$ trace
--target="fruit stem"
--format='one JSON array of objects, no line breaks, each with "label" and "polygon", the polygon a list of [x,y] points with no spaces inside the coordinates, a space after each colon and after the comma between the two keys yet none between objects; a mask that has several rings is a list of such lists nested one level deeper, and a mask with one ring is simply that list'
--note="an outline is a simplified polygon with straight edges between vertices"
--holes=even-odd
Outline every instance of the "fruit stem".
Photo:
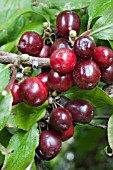
[{"label": "fruit stem", "polygon": [[[16,78],[17,70],[17,66],[15,65],[13,65],[12,70],[13,68],[13,72],[10,80],[8,84],[2,92],[3,96],[7,94],[8,90],[10,89]],[[4,94],[4,92],[5,92],[5,93]]]},{"label": "fruit stem", "polygon": [[90,34],[91,30],[92,29],[88,29],[88,30],[84,32],[79,36],[88,36]]}]

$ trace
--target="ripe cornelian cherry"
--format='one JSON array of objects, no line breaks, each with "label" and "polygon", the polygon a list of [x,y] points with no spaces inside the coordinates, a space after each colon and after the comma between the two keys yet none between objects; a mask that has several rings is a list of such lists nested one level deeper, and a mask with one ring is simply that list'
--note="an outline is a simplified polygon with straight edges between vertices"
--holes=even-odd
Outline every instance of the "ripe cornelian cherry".
[{"label": "ripe cornelian cherry", "polygon": [[33,106],[39,106],[45,102],[48,96],[48,90],[46,86],[41,80],[36,77],[29,77],[31,78],[26,78],[20,85],[20,90],[23,101],[27,104]]},{"label": "ripe cornelian cherry", "polygon": [[101,67],[109,67],[113,62],[113,51],[109,48],[104,46],[101,46],[97,47],[94,53],[94,56],[93,57],[95,62]]},{"label": "ripe cornelian cherry", "polygon": [[72,115],[74,124],[79,123],[87,124],[88,123],[93,119],[94,115],[94,110],[92,105],[88,101],[79,99],[80,100],[72,100],[68,102],[67,103],[65,106],[66,109],[69,110],[69,111]]},{"label": "ripe cornelian cherry", "polygon": [[56,130],[61,132],[62,131],[68,130],[73,123],[73,121],[71,113],[67,110],[63,108],[59,107],[54,109],[53,109],[50,116],[50,122],[53,128],[56,129]]},{"label": "ripe cornelian cherry", "polygon": [[58,92],[62,92],[66,91],[71,88],[73,84],[73,80],[72,73],[65,74],[65,75],[59,73],[52,70],[51,70],[48,75],[48,83],[47,81],[49,89],[53,90],[57,90]]},{"label": "ripe cornelian cherry", "polygon": [[74,51],[77,56],[81,59],[87,59],[93,57],[96,46],[95,42],[89,37],[87,36],[80,36],[79,38],[75,40],[74,47]]},{"label": "ripe cornelian cherry", "polygon": [[43,46],[43,40],[41,36],[36,32],[30,31],[26,32],[20,37],[20,39],[18,45],[18,50],[24,54],[24,53],[35,56],[39,55],[40,52]]},{"label": "ripe cornelian cherry", "polygon": [[83,60],[78,63],[73,72],[73,79],[74,85],[75,85],[80,88],[83,89],[88,90],[92,89],[97,86],[98,83],[100,79],[101,75],[100,69],[99,67],[94,61],[90,60],[86,59],[88,60]]},{"label": "ripe cornelian cherry", "polygon": [[15,105],[21,102],[22,100],[22,98],[20,94],[20,86],[16,80],[12,85],[10,89],[13,97],[13,103],[11,104]]},{"label": "ripe cornelian cherry", "polygon": [[57,156],[58,152],[59,153],[61,149],[61,140],[58,134],[55,134],[53,131],[49,130],[45,130],[40,134],[39,141],[39,149],[42,154],[46,157],[49,158]]},{"label": "ripe cornelian cherry", "polygon": [[70,30],[75,30],[77,34],[79,33],[80,29],[80,19],[78,15],[79,14],[77,14],[74,12],[69,10],[65,10],[65,11],[60,12],[57,17],[56,22],[56,27],[58,34],[59,34],[64,37],[69,35]]},{"label": "ripe cornelian cherry", "polygon": [[75,53],[71,50],[67,48],[60,48],[62,49],[55,50],[50,57],[50,64],[53,70],[62,74],[65,74],[71,72],[74,68],[76,64],[77,60]]}]

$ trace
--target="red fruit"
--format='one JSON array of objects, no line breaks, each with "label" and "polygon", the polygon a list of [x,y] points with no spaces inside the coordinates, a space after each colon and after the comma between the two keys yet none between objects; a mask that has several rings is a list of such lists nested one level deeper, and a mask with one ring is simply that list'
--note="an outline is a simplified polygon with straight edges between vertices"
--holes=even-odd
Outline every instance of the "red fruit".
[{"label": "red fruit", "polygon": [[23,53],[24,53],[31,55],[35,55],[33,56],[37,55],[35,56],[39,55],[40,52],[43,46],[43,40],[41,36],[37,33],[36,32],[28,31],[29,32],[25,32],[21,37],[18,44],[18,50]]},{"label": "red fruit", "polygon": [[95,42],[89,37],[87,36],[80,36],[79,38],[75,40],[74,47],[74,51],[77,56],[82,59],[87,59],[93,57],[93,56],[96,46]]},{"label": "red fruit", "polygon": [[55,156],[48,157],[43,154],[39,148],[39,146],[36,150],[37,155],[39,156],[41,160],[47,160],[45,161],[53,159]]},{"label": "red fruit", "polygon": [[41,50],[40,53],[37,57],[44,58],[49,58],[50,56],[50,47],[46,45],[44,45]]},{"label": "red fruit", "polygon": [[77,33],[78,34],[80,30],[80,19],[78,15],[74,12],[67,10],[60,12],[57,17],[56,22],[56,27],[58,34],[63,35],[61,36],[66,36],[68,35],[70,30],[75,30]]},{"label": "red fruit", "polygon": [[20,94],[20,85],[15,81],[12,85],[10,89],[13,97],[13,105],[15,105],[21,102],[22,100],[22,98]]},{"label": "red fruit", "polygon": [[101,67],[108,67],[112,64],[113,60],[113,51],[109,48],[104,46],[100,46],[98,47],[97,47],[94,53],[94,61]]},{"label": "red fruit", "polygon": [[99,67],[94,61],[90,60],[82,60],[82,61],[78,63],[78,64],[75,68],[73,72],[73,79],[74,85],[75,85],[80,88],[83,89],[89,90],[92,89],[97,86],[98,83],[100,79],[101,75],[100,69]]},{"label": "red fruit", "polygon": [[74,100],[67,102],[67,104],[65,106],[66,109],[69,110],[69,111],[72,115],[74,124],[77,123],[81,123],[86,124],[90,122],[93,118],[94,114],[93,110],[93,106],[87,101],[83,100]]},{"label": "red fruit", "polygon": [[48,87],[48,72],[44,72],[42,73],[40,73],[39,75],[35,76],[39,79]]},{"label": "red fruit", "polygon": [[40,135],[39,140],[39,149],[44,156],[48,158],[49,157],[54,157],[60,152],[61,148],[61,140],[59,136],[52,131],[48,130],[44,130]]},{"label": "red fruit", "polygon": [[53,50],[54,51],[61,48],[70,48],[69,43],[69,41],[65,38],[60,38],[55,41],[54,42],[52,46],[51,47],[51,51],[53,54]]},{"label": "red fruit", "polygon": [[45,102],[48,96],[48,90],[45,84],[40,80],[36,77],[30,77],[32,78],[28,78],[23,81],[20,85],[21,96],[22,96],[23,101],[29,105],[34,106],[39,106]]},{"label": "red fruit", "polygon": [[53,128],[57,130],[59,132],[64,131],[69,129],[73,122],[73,120],[71,114],[68,110],[64,109],[65,108],[57,107],[59,108],[54,108],[56,109],[52,110],[50,117],[50,122]]},{"label": "red fruit", "polygon": [[65,141],[69,139],[73,136],[74,132],[74,126],[72,124],[69,129],[60,133],[59,134],[62,141]]},{"label": "red fruit", "polygon": [[71,72],[74,68],[76,64],[77,59],[75,53],[71,50],[66,48],[63,48],[59,49],[53,52],[51,56],[50,57],[50,64],[53,70],[60,73],[65,74]]},{"label": "red fruit", "polygon": [[101,68],[101,81],[108,84],[112,84],[113,82],[113,62],[109,67],[105,68]]},{"label": "red fruit", "polygon": [[69,73],[65,75],[63,75],[59,73],[55,72],[52,70],[51,70],[48,75],[48,85],[50,89],[60,91],[58,92],[63,92],[68,90],[68,89],[72,87],[73,83],[73,80],[72,73]]}]

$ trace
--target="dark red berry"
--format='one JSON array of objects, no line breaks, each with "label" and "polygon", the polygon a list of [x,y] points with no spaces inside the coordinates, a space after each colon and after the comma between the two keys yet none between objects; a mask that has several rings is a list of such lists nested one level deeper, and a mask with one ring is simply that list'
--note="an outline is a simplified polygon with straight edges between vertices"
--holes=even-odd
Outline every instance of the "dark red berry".
[{"label": "dark red berry", "polygon": [[81,123],[86,124],[90,122],[93,118],[94,114],[93,110],[93,106],[87,101],[83,100],[71,100],[73,101],[69,101],[65,106],[66,109],[69,110],[69,111],[72,115],[74,123],[74,124],[77,123]]},{"label": "dark red berry", "polygon": [[113,60],[113,51],[109,48],[104,46],[100,46],[98,47],[97,47],[94,53],[94,61],[101,67],[108,67],[112,64]]},{"label": "dark red berry", "polygon": [[79,38],[75,40],[74,47],[74,51],[79,58],[83,59],[87,59],[93,57],[93,56],[96,46],[95,42],[89,37],[87,36],[80,36]]},{"label": "dark red berry", "polygon": [[43,46],[43,40],[41,36],[37,33],[36,32],[28,31],[29,32],[25,32],[21,37],[18,44],[18,50],[23,53],[25,53],[31,55],[37,56],[40,52]]},{"label": "dark red berry", "polygon": [[61,36],[66,36],[68,35],[70,30],[75,30],[77,33],[78,34],[80,30],[80,19],[78,15],[74,12],[67,10],[60,12],[57,17],[56,22],[56,26],[58,34],[63,35]]},{"label": "dark red berry", "polygon": [[56,109],[52,110],[50,117],[50,122],[53,128],[57,130],[59,132],[64,131],[69,129],[73,122],[73,120],[71,114],[68,110],[64,109],[65,108],[57,107],[59,108],[54,108]]},{"label": "dark red berry", "polygon": [[113,62],[109,67],[105,68],[101,68],[101,81],[108,84],[112,84],[113,82]]},{"label": "dark red berry", "polygon": [[52,46],[51,47],[51,51],[53,54],[53,50],[54,51],[61,48],[70,48],[68,40],[65,38],[60,38],[55,41],[54,42]]},{"label": "dark red berry", "polygon": [[20,86],[17,82],[16,80],[12,85],[10,89],[13,97],[13,103],[11,104],[15,105],[21,102],[22,100],[22,98],[20,94]]},{"label": "dark red berry", "polygon": [[59,134],[62,141],[65,141],[71,138],[74,134],[74,126],[72,124],[69,129],[60,133]]},{"label": "dark red berry", "polygon": [[43,154],[39,148],[39,146],[36,150],[36,154],[40,157],[41,160],[46,160],[47,161],[53,159],[55,156],[48,157]]},{"label": "dark red berry", "polygon": [[56,90],[60,92],[62,92],[66,91],[70,88],[71,88],[73,84],[73,80],[72,73],[70,73],[63,75],[59,73],[55,72],[52,70],[51,70],[48,75],[48,85],[51,90]]},{"label": "dark red berry", "polygon": [[48,90],[45,84],[40,80],[36,77],[30,77],[32,78],[28,78],[23,81],[20,85],[21,96],[22,96],[23,101],[29,105],[34,106],[38,106],[44,103],[48,96]]},{"label": "dark red berry", "polygon": [[82,60],[82,61],[78,63],[78,64],[75,68],[73,72],[73,79],[74,85],[75,85],[80,88],[83,89],[89,90],[92,89],[97,86],[98,83],[100,79],[101,74],[99,66],[93,61],[91,60]]},{"label": "dark red berry", "polygon": [[76,56],[72,50],[66,48],[62,48],[60,49],[59,49],[53,52],[51,56],[50,57],[50,64],[53,70],[60,73],[65,74],[71,72],[74,68],[76,64],[77,58],[76,60]]},{"label": "dark red berry", "polygon": [[48,72],[43,72],[38,75],[36,77],[39,79],[48,87]]},{"label": "dark red berry", "polygon": [[44,45],[41,50],[40,53],[37,57],[44,58],[49,58],[50,56],[50,47],[46,45]]},{"label": "dark red berry", "polygon": [[44,156],[47,157],[54,157],[60,152],[61,148],[61,140],[59,136],[52,131],[48,130],[44,130],[40,135],[39,140],[39,149]]}]

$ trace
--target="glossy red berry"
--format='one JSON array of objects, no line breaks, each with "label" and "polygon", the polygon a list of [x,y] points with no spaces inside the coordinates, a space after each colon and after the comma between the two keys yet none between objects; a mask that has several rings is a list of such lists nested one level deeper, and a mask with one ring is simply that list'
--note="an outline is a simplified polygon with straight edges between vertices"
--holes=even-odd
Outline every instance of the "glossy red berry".
[{"label": "glossy red berry", "polygon": [[74,134],[74,126],[72,124],[69,129],[60,133],[59,134],[62,141],[65,141],[71,138]]},{"label": "glossy red berry", "polygon": [[71,50],[66,48],[63,48],[59,49],[53,52],[51,56],[50,57],[50,64],[53,70],[60,73],[65,74],[71,72],[74,68],[76,64],[77,59],[75,53]]},{"label": "glossy red berry", "polygon": [[47,157],[54,157],[60,152],[61,148],[61,140],[59,136],[52,131],[48,130],[44,130],[40,135],[39,140],[39,149],[44,156]]},{"label": "glossy red berry", "polygon": [[35,55],[37,56],[40,52],[43,46],[43,40],[41,36],[37,33],[36,32],[28,31],[29,32],[25,32],[21,37],[18,44],[18,49],[20,52],[35,56]]},{"label": "glossy red berry", "polygon": [[100,69],[99,67],[94,61],[90,60],[82,60],[82,61],[78,63],[78,64],[75,68],[73,72],[73,79],[74,85],[75,85],[80,88],[83,89],[89,90],[92,89],[97,86],[98,83],[100,79],[101,75]]},{"label": "glossy red berry", "polygon": [[39,74],[36,76],[39,80],[40,79],[48,88],[48,72],[43,72]]},{"label": "glossy red berry", "polygon": [[72,73],[70,73],[63,75],[59,73],[55,72],[52,70],[51,70],[48,75],[48,85],[51,90],[56,90],[60,92],[62,92],[66,91],[71,88],[73,84],[73,80]]},{"label": "glossy red berry", "polygon": [[78,99],[80,100],[73,100],[68,102],[65,106],[66,109],[69,110],[69,111],[72,115],[74,123],[74,124],[77,123],[81,123],[86,124],[90,122],[93,118],[94,114],[93,110],[93,106],[87,101],[83,100]]},{"label": "glossy red berry", "polygon": [[97,47],[94,53],[94,57],[93,55],[94,59],[94,61],[101,67],[109,67],[113,62],[113,51],[109,48],[104,46],[100,46],[98,47]]},{"label": "glossy red berry", "polygon": [[36,154],[40,157],[41,160],[45,160],[48,161],[54,158],[56,156],[50,156],[48,157],[43,154],[39,148],[39,146],[36,150]]},{"label": "glossy red berry", "polygon": [[62,48],[70,48],[68,39],[64,38],[60,38],[55,41],[54,42],[51,47],[51,51],[52,53],[56,50]]},{"label": "glossy red berry", "polygon": [[105,68],[101,68],[101,81],[108,84],[112,84],[113,82],[113,62],[109,67]]},{"label": "glossy red berry", "polygon": [[80,19],[78,15],[74,12],[67,10],[60,12],[57,17],[56,22],[56,28],[58,33],[63,36],[67,36],[68,35],[70,30],[75,30],[77,33],[78,34],[80,30]]},{"label": "glossy red berry", "polygon": [[82,59],[87,59],[93,57],[93,56],[96,46],[95,42],[89,37],[87,36],[80,36],[79,38],[75,40],[74,47],[74,51],[77,56]]},{"label": "glossy red berry", "polygon": [[15,105],[21,102],[22,100],[22,98],[20,94],[20,86],[17,82],[16,80],[12,85],[10,89],[13,97],[13,103],[11,104]]},{"label": "glossy red berry", "polygon": [[25,103],[32,106],[38,106],[44,103],[48,96],[48,90],[45,84],[40,80],[36,77],[32,77],[30,78],[26,78],[20,85],[20,89],[22,98]]},{"label": "glossy red berry", "polygon": [[49,58],[51,53],[50,52],[50,47],[48,45],[44,45],[41,50],[38,56],[36,57],[45,58]]},{"label": "glossy red berry", "polygon": [[53,109],[50,116],[50,122],[53,128],[60,132],[63,131],[68,130],[72,124],[73,122],[72,116],[70,112],[67,110],[63,108],[59,107],[54,109]]}]

